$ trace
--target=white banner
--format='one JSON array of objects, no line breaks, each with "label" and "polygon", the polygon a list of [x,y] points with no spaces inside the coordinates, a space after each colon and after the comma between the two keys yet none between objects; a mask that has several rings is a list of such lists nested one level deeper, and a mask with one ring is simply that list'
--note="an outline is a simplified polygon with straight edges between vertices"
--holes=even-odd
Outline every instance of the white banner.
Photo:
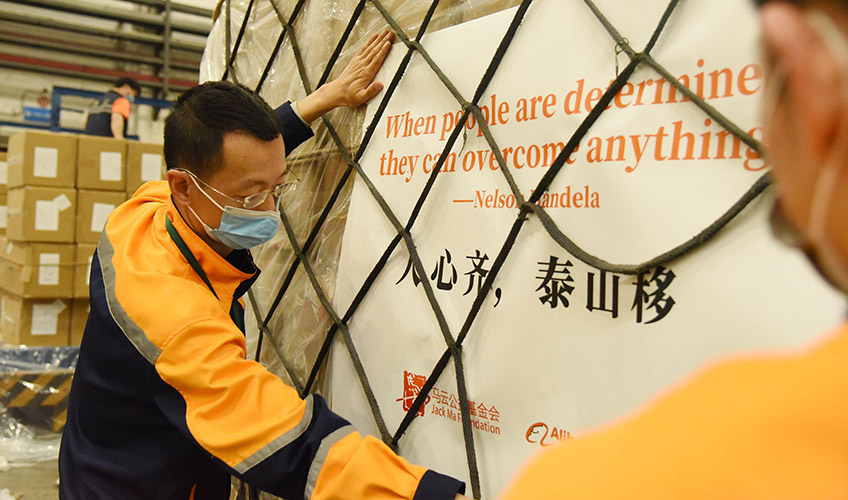
[{"label": "white banner", "polygon": [[[533,214],[525,223],[462,347],[483,496],[493,498],[534,451],[630,413],[710,361],[735,353],[802,345],[839,320],[844,303],[819,280],[801,256],[779,246],[769,235],[766,220],[769,201],[763,196],[711,241],[687,256],[637,278],[600,272],[558,247]],[[641,65],[587,134],[540,202],[565,234],[590,253],[613,263],[634,264],[651,259],[692,238],[734,204],[767,169],[766,161],[671,87],[652,67]],[[401,242],[350,322],[351,334],[391,433],[447,346],[420,282],[429,279],[453,336],[457,336],[479,289],[518,215],[514,197],[478,127],[472,122],[452,149],[411,231],[427,275],[416,274]],[[567,141],[629,59],[582,1],[534,1],[490,86],[479,103],[501,152],[524,197],[528,197]],[[753,8],[745,1],[691,0],[675,9],[651,54],[666,69],[742,129],[761,140],[757,107],[763,91]],[[460,106],[419,54],[414,56],[360,163],[402,224],[407,221],[459,115]],[[468,481],[455,372],[451,361],[400,444],[401,453],[413,461]],[[360,178],[355,179],[333,305],[343,314],[396,233]],[[423,46],[466,99],[471,97],[515,13],[515,8],[425,36]],[[330,375],[333,409],[367,432],[378,432],[343,342],[335,344]],[[635,2],[608,0],[595,3],[637,52],[646,46],[667,6],[666,0]],[[388,84],[406,50],[397,44],[378,78]],[[370,104],[365,123],[369,124],[382,95]]]}]

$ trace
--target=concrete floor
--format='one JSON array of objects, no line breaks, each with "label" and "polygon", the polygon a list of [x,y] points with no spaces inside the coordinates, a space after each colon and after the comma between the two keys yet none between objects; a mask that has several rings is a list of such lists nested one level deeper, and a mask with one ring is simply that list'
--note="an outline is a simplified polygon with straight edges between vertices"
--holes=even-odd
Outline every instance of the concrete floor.
[{"label": "concrete floor", "polygon": [[[7,488],[15,500],[58,500],[58,489],[57,485],[58,475],[58,460],[50,460],[27,466],[15,466],[6,471],[0,472],[0,490]],[[231,499],[235,499],[238,493],[234,490],[231,494]],[[262,498],[273,498],[268,495]]]},{"label": "concrete floor", "polygon": [[0,472],[0,490],[8,489],[14,498],[21,500],[58,500],[57,482],[58,478],[58,467],[57,460],[42,461],[32,466],[13,466],[8,471]]}]

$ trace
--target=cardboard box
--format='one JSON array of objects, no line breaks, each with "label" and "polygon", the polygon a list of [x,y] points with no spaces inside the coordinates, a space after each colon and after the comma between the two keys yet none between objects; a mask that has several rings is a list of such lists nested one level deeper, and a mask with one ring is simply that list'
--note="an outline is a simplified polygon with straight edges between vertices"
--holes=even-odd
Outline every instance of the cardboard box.
[{"label": "cardboard box", "polygon": [[8,189],[8,169],[7,154],[3,152],[0,152],[0,194],[5,194]]},{"label": "cardboard box", "polygon": [[76,178],[77,146],[78,139],[76,135],[36,131],[25,131],[12,136],[9,140],[7,153],[8,175],[8,187],[12,188],[24,186],[31,186],[74,187]]},{"label": "cardboard box", "polygon": [[4,291],[0,297],[0,331],[8,342],[16,345],[39,346],[54,346],[67,345],[69,337],[71,312],[70,305],[70,300],[57,298],[39,299],[26,299]]},{"label": "cardboard box", "polygon": [[76,245],[75,254],[75,266],[74,289],[73,298],[89,298],[89,293],[90,275],[93,255],[97,247],[96,244],[84,243],[80,243]]},{"label": "cardboard box", "polygon": [[14,241],[73,243],[76,229],[76,202],[77,194],[75,189],[70,189],[43,187],[24,187],[10,190],[7,197],[8,219],[6,234],[7,238]]},{"label": "cardboard box", "polygon": [[76,243],[97,243],[104,227],[108,216],[115,208],[126,200],[125,192],[79,190],[77,201],[77,212]]},{"label": "cardboard box", "polygon": [[8,218],[7,201],[7,194],[0,194],[0,235],[5,235],[6,231]]},{"label": "cardboard box", "polygon": [[68,345],[80,346],[86,324],[90,311],[90,302],[88,298],[80,298],[72,300],[71,313],[71,319]]},{"label": "cardboard box", "polygon": [[0,288],[16,295],[26,298],[72,298],[74,289],[74,266],[76,249],[75,245],[66,244],[13,242],[0,237]]},{"label": "cardboard box", "polygon": [[126,162],[127,140],[93,136],[80,136],[79,141],[77,160],[77,181],[76,186],[81,189],[125,191],[126,185]]},{"label": "cardboard box", "polygon": [[165,165],[162,145],[158,144],[138,142],[132,141],[128,143],[127,162],[127,184],[126,191],[130,198],[140,186],[149,181],[165,179]]}]

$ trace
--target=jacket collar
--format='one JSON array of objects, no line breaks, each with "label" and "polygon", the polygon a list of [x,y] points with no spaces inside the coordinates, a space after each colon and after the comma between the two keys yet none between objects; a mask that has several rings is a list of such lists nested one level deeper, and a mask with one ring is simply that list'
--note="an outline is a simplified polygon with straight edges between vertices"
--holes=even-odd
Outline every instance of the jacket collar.
[{"label": "jacket collar", "polygon": [[[232,262],[212,249],[186,222],[174,204],[172,199],[168,197],[166,213],[170,218],[176,230],[196,259],[212,284],[219,297],[241,297],[258,276],[259,271],[254,264],[250,253],[246,252],[246,262],[241,256],[241,262],[239,266],[245,268],[252,267],[252,272],[245,272],[236,267]],[[181,252],[172,241],[176,253]]]}]

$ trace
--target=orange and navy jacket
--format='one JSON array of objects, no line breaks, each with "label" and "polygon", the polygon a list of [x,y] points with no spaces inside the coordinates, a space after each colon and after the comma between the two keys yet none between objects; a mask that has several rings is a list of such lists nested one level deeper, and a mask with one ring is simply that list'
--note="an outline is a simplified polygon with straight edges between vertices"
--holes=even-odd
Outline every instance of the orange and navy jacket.
[{"label": "orange and navy jacket", "polygon": [[[248,251],[234,251],[225,258],[214,251],[188,226],[174,206],[166,181],[148,182],[110,215],[94,256],[90,280],[91,305],[69,401],[68,416],[59,456],[61,500],[178,500],[228,500],[232,474],[260,489],[287,499],[451,499],[465,487],[459,481],[408,463],[375,438],[358,434],[345,420],[330,411],[321,396],[311,395],[304,399],[256,362],[246,359],[245,337],[230,317],[231,304],[243,295],[258,275]],[[217,298],[190,266],[166,230],[167,216],[207,275],[216,292]]]},{"label": "orange and navy jacket", "polygon": [[546,449],[527,464],[501,498],[505,500],[538,499],[599,500],[746,500],[847,499],[848,491],[848,324],[827,340],[803,352],[791,352],[726,361],[709,368],[629,418],[586,435]]}]

